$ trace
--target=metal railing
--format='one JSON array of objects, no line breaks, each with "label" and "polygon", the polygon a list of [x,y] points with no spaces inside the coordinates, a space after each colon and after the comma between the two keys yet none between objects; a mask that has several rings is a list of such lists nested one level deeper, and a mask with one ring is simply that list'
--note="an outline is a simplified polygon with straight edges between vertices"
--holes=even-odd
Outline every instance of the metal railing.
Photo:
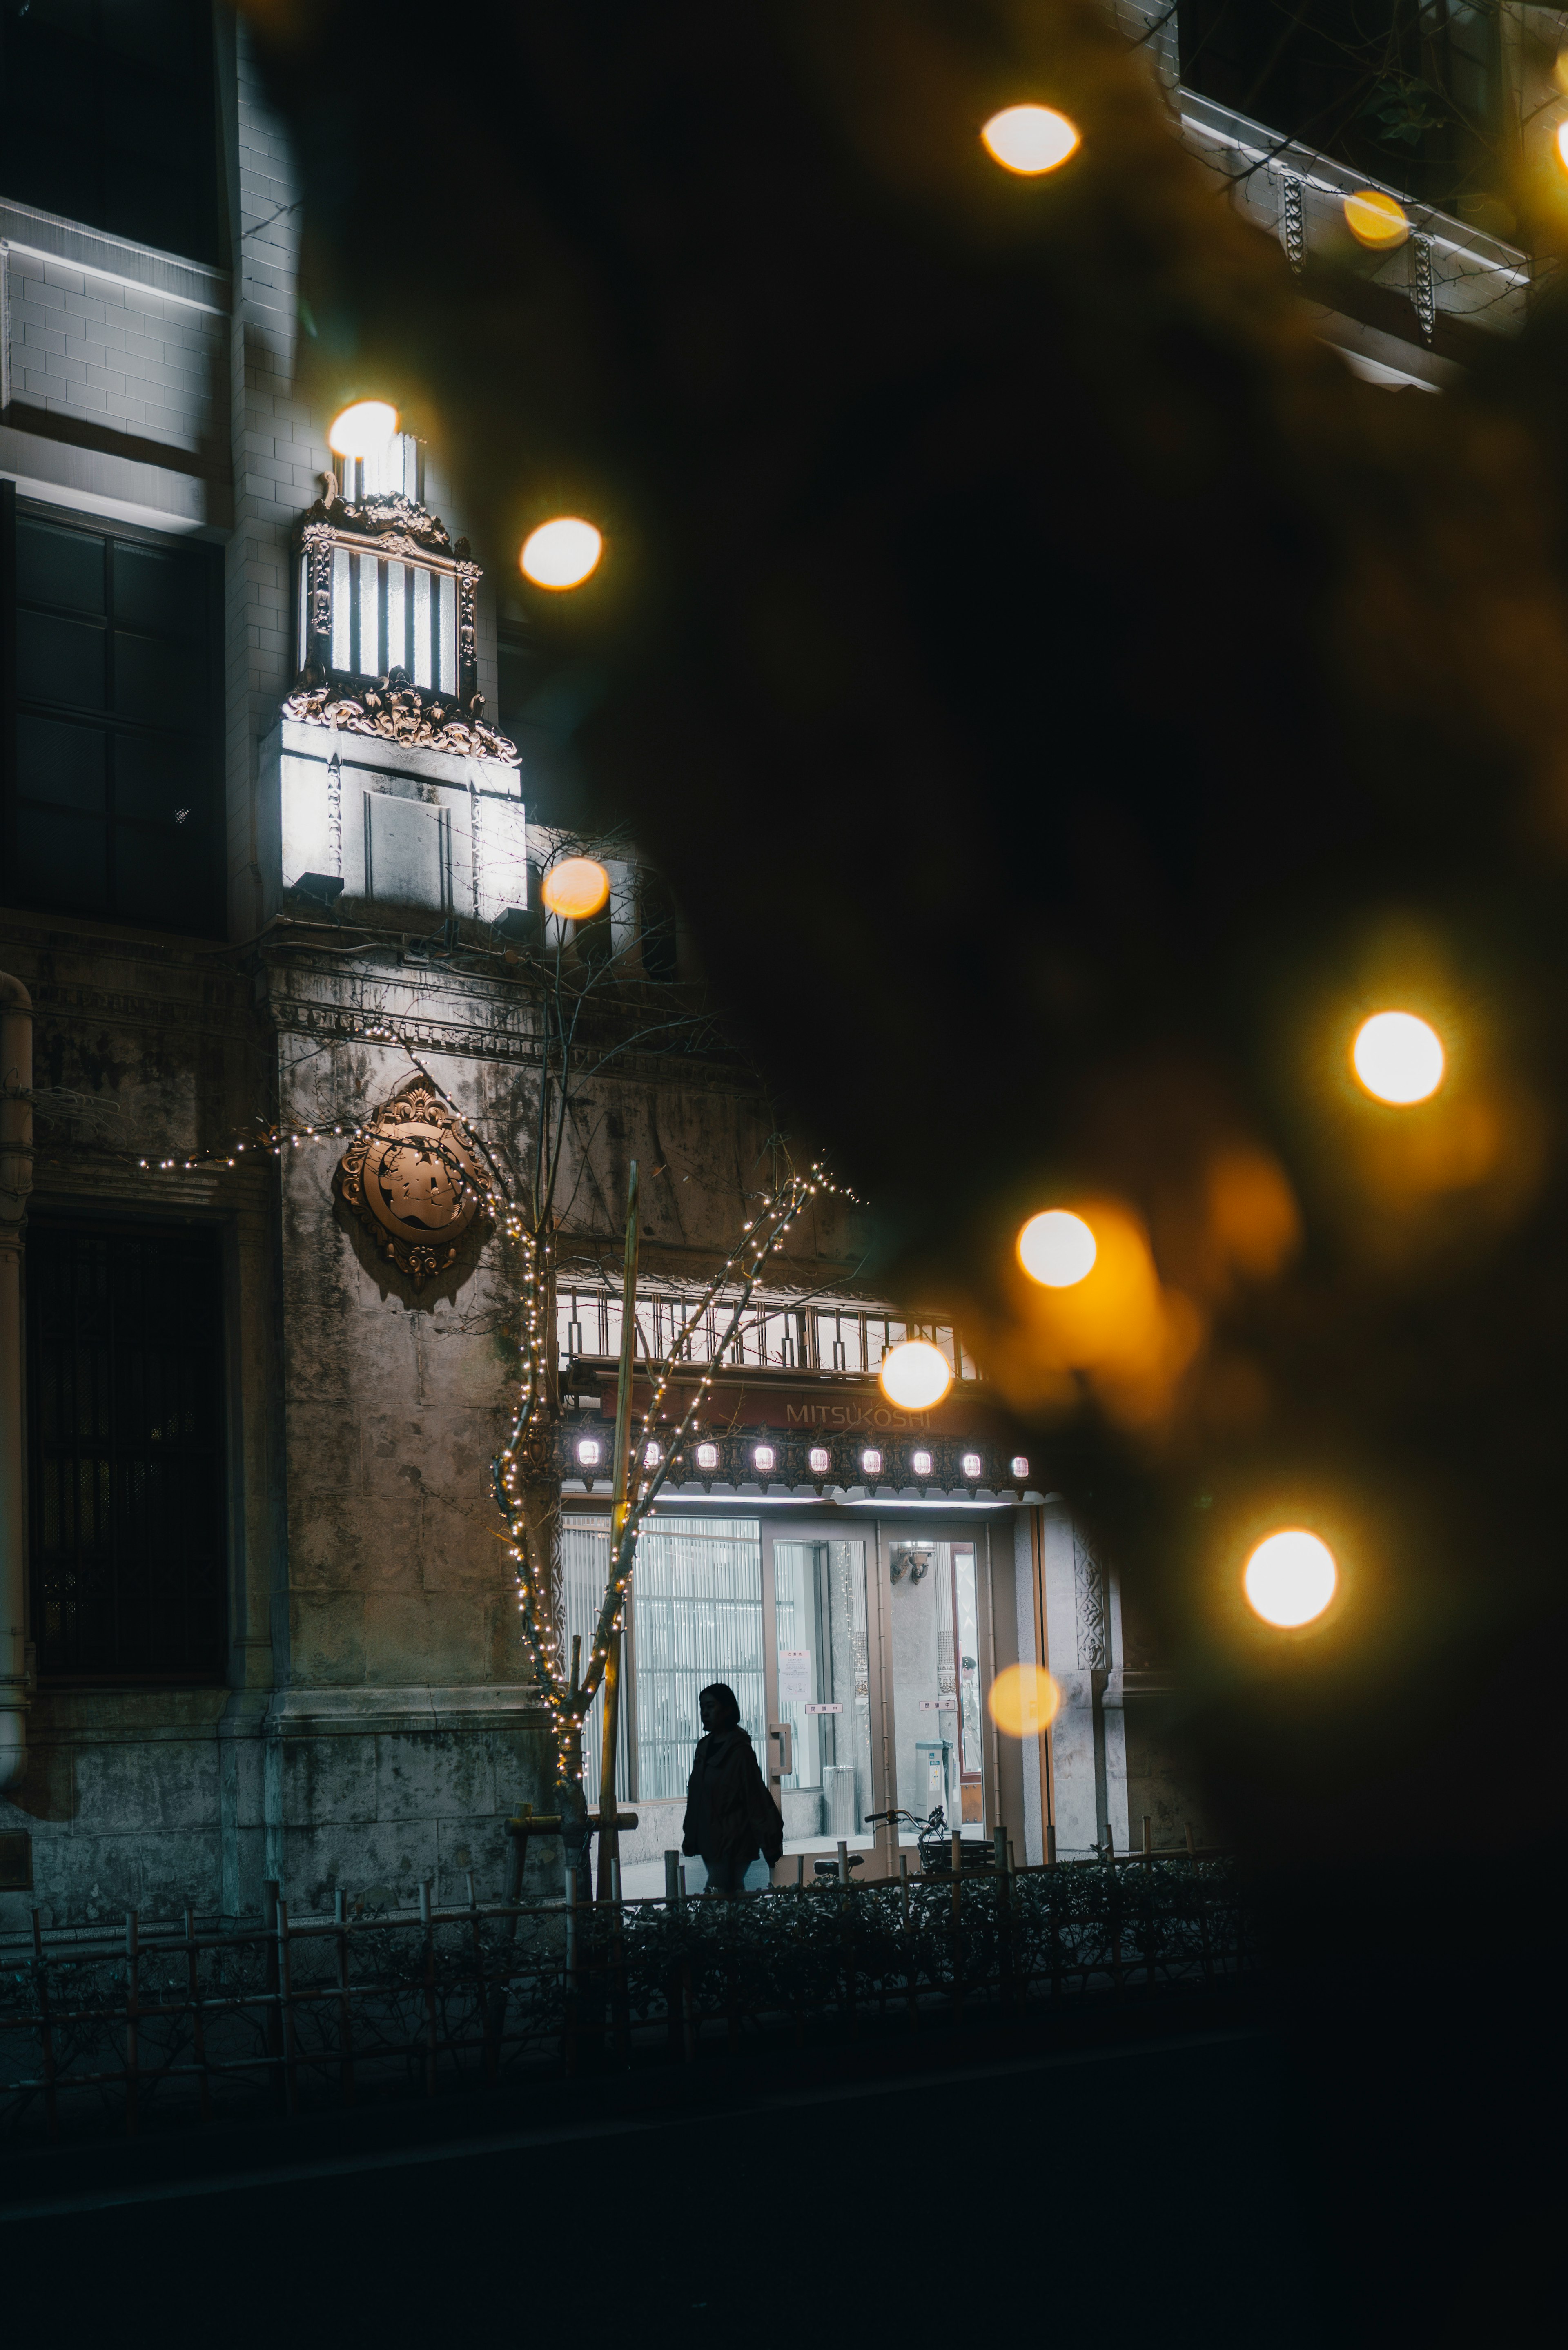
[{"label": "metal railing", "polygon": [[1253,1950],[1231,1864],[1222,1857],[1135,1855],[1129,1859],[871,1881],[821,1880],[751,1898],[479,1904],[438,1909],[422,1886],[418,1915],[352,1917],[340,1896],[333,1917],[295,1920],[269,1887],[267,1915],[242,1929],[143,1927],[133,1910],[112,1942],[45,1934],[35,1911],[32,1939],[0,1973],[0,2129],[16,2137],[107,2127],[135,2134],[153,2113],[194,2118],[271,2106],[283,2113],[471,2085],[520,2084],[602,2068],[696,2062],[708,2045],[728,2052],[891,2031],[947,2030],[978,2015],[1029,2016],[1096,1998],[1210,1990],[1251,1971]]}]

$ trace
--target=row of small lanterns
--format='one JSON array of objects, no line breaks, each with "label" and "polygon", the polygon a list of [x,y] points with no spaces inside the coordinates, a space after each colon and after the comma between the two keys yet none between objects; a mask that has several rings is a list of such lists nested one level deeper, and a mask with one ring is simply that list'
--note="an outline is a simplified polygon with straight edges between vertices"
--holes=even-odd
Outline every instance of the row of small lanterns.
[{"label": "row of small lanterns", "polygon": [[[574,1450],[577,1466],[593,1473],[607,1464],[607,1447],[601,1437],[587,1435],[576,1438]],[[718,1470],[722,1458],[720,1446],[706,1439],[693,1446],[692,1461],[700,1473],[710,1474]],[[778,1447],[759,1441],[750,1448],[750,1463],[762,1477],[771,1475],[778,1467]],[[860,1451],[857,1464],[865,1476],[881,1476],[886,1466],[884,1451],[868,1445]],[[826,1477],[834,1466],[830,1449],[818,1445],[808,1449],[808,1465],[814,1477]],[[934,1456],[929,1449],[916,1448],[909,1456],[910,1472],[918,1479],[928,1479],[934,1473]],[[985,1471],[981,1455],[969,1451],[961,1457],[961,1472],[966,1482],[978,1483]],[[663,1450],[655,1440],[644,1444],[642,1461],[646,1469],[659,1468],[663,1459]],[[1013,1455],[1009,1465],[1013,1482],[1022,1482],[1031,1473],[1028,1457]]]}]

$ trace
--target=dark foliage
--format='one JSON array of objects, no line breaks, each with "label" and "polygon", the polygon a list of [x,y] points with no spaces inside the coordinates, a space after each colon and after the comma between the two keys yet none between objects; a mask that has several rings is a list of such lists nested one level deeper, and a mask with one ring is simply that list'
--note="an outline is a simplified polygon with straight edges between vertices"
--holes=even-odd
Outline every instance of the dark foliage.
[{"label": "dark foliage", "polygon": [[[720,992],[783,1093],[876,1211],[888,1276],[958,1315],[1014,1405],[1041,1418],[1059,1483],[1100,1525],[1189,1692],[1186,1732],[1217,1818],[1274,1873],[1268,1915],[1282,1950],[1360,1899],[1369,1986],[1359,2004],[1302,2000],[1310,2087],[1337,2168],[1333,2212],[1386,2280],[1397,2235],[1373,2188],[1386,2160],[1340,2119],[1376,2080],[1419,2244],[1399,2290],[1517,2223],[1530,2175],[1499,2164],[1474,2190],[1432,2161],[1457,2109],[1493,2145],[1523,2143],[1508,2101],[1534,2027],[1517,2006],[1435,2077],[1450,1985],[1384,1996],[1425,1928],[1431,1852],[1560,1835],[1549,1711],[1523,1692],[1564,1639],[1561,1459],[1568,1223],[1562,1107],[1568,1039],[1563,307],[1543,298],[1527,336],[1441,400],[1360,384],[1316,338],[1278,251],[1241,224],[1174,140],[1142,70],[1090,0],[507,0],[437,41],[412,0],[268,1],[265,55],[305,168],[310,363],[322,400],[383,388],[441,438],[500,563],[545,513],[579,510],[605,523],[611,556],[575,598],[534,598],[534,625],[576,682],[576,750],[604,800],[635,823],[679,893]],[[1141,1406],[1042,1372],[1036,1314],[1010,1255],[1021,1212],[1085,1192],[1129,1202],[1200,1344]],[[1349,1098],[1341,1079],[1350,1022],[1390,999],[1438,1012],[1456,1046],[1455,1122],[1417,1144]],[[1249,1533],[1304,1518],[1347,1563],[1347,1604],[1314,1640],[1256,1637],[1233,1598]],[[992,109],[1024,97],[1059,105],[1083,130],[1082,154],[1044,183],[997,172],[975,135]],[[418,55],[422,113],[462,161],[415,172],[377,106],[345,100],[340,59]],[[1287,1204],[1272,1231],[1224,1207],[1226,1168]]]}]

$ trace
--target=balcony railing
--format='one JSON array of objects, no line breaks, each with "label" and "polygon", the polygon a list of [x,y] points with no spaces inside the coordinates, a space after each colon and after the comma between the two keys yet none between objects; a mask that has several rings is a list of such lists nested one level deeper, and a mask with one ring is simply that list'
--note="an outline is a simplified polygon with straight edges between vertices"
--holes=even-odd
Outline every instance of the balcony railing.
[{"label": "balcony railing", "polygon": [[[925,1337],[940,1347],[960,1380],[975,1381],[979,1371],[952,1326],[910,1321],[846,1304],[797,1305],[773,1299],[752,1306],[722,1356],[724,1362],[741,1369],[802,1370],[863,1378],[876,1374],[886,1353],[908,1337]],[[561,1364],[619,1361],[622,1306],[618,1295],[604,1289],[561,1288],[557,1300],[557,1340]],[[691,1309],[679,1296],[643,1297],[637,1308],[636,1357],[644,1363],[669,1360]],[[706,1367],[717,1361],[734,1308],[722,1300],[704,1314],[682,1350],[682,1358]]]}]

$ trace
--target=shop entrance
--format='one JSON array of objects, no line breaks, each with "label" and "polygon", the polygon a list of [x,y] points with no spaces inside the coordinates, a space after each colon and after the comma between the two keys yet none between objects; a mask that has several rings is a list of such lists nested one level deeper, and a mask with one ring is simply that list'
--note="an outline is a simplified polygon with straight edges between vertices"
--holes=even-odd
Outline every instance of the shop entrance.
[{"label": "shop entrance", "polygon": [[898,1850],[915,1852],[915,1826],[877,1827],[867,1815],[899,1808],[924,1821],[940,1809],[944,1831],[980,1841],[987,1835],[983,1740],[988,1661],[984,1538],[943,1526],[909,1530],[876,1521],[864,1535],[843,1525],[763,1524],[763,1584],[768,1619],[768,1776],[785,1821],[784,1877],[797,1855],[805,1856],[805,1874],[843,1839],[870,1876],[896,1872]]},{"label": "shop entrance", "polygon": [[[776,1881],[810,1875],[844,1841],[867,1877],[897,1872],[898,1850],[915,1856],[915,1825],[876,1826],[869,1815],[899,1807],[922,1822],[940,1808],[944,1831],[980,1840],[988,1835],[985,1696],[990,1669],[988,1555],[983,1527],[855,1514],[820,1518],[672,1511],[655,1513],[640,1539],[632,1590],[618,1794],[644,1812],[650,1850],[625,1856],[624,1882],[632,1895],[663,1890],[661,1850],[677,1843],[687,1777],[700,1729],[698,1693],[711,1680],[729,1682],[784,1823],[784,1858]],[[568,1631],[592,1625],[607,1561],[608,1520],[597,1513],[572,1515],[564,1546]],[[588,1801],[597,1799],[597,1720],[585,1741]]]},{"label": "shop entrance", "polygon": [[[792,1856],[835,1853],[841,1839],[855,1852],[870,1853],[876,1836],[867,1816],[882,1805],[880,1739],[873,1739],[872,1609],[867,1606],[867,1542],[862,1535],[793,1524],[763,1530],[763,1590],[771,1622],[767,1774],[784,1819],[785,1877]],[[879,1723],[881,1690],[877,1689],[876,1711]]]}]

